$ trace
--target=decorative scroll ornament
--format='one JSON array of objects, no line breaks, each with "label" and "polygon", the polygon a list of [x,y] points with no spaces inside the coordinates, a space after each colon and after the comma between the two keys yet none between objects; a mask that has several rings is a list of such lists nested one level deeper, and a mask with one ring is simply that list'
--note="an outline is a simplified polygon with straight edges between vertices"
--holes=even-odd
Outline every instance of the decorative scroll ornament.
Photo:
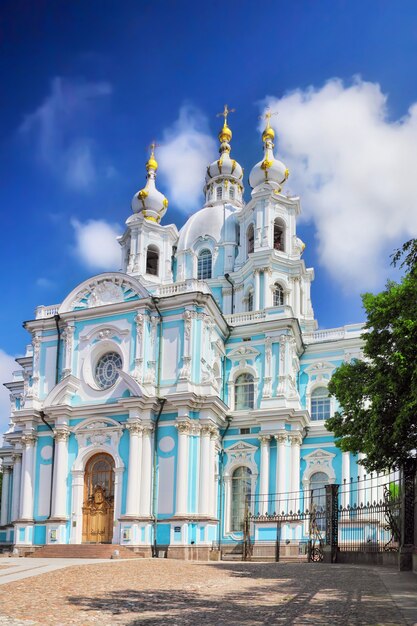
[{"label": "decorative scroll ornament", "polygon": [[106,305],[124,301],[123,290],[121,286],[107,280],[97,284],[91,292],[89,300],[89,307],[93,307]]},{"label": "decorative scroll ornament", "polygon": [[117,450],[118,444],[123,430],[121,426],[105,421],[96,421],[84,425],[82,424],[78,425],[75,431],[75,435],[79,446],[79,450],[92,446],[93,447],[100,447],[104,445],[111,447]]}]

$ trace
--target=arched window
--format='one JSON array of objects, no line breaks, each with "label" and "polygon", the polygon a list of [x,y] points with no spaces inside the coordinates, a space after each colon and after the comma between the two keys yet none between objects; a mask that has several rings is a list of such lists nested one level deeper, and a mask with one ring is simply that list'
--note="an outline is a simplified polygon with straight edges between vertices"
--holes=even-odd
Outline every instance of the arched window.
[{"label": "arched window", "polygon": [[229,191],[229,197],[230,199],[234,199],[235,197],[235,190],[233,186],[230,186]]},{"label": "arched window", "polygon": [[252,375],[248,373],[243,373],[236,378],[235,385],[235,407],[234,405],[235,410],[254,409],[254,379]]},{"label": "arched window", "polygon": [[247,498],[250,494],[251,488],[251,473],[250,469],[244,466],[242,466],[235,469],[232,476],[231,523],[231,530],[237,532],[242,531],[244,522]]},{"label": "arched window", "polygon": [[274,286],[273,297],[273,305],[276,306],[280,306],[284,305],[284,291],[282,286],[278,283],[277,282]]},{"label": "arched window", "polygon": [[212,276],[212,255],[209,249],[204,249],[198,254],[198,259],[197,278],[200,280],[210,279]]},{"label": "arched window", "polygon": [[285,228],[281,220],[277,219],[274,222],[274,249],[282,251],[285,251]]},{"label": "arched window", "polygon": [[253,299],[253,291],[251,291],[248,293],[247,300],[247,310],[248,312],[253,311],[254,300]]},{"label": "arched window", "polygon": [[318,387],[312,392],[311,397],[311,419],[315,421],[324,420],[330,418],[330,398],[326,387]]},{"label": "arched window", "polygon": [[149,245],[147,249],[146,264],[146,273],[152,275],[158,276],[159,270],[159,251],[157,247],[153,245]]},{"label": "arched window", "polygon": [[253,224],[250,224],[247,230],[247,253],[249,254],[253,252],[254,250],[254,229]]},{"label": "arched window", "polygon": [[310,478],[311,509],[315,511],[317,527],[322,531],[325,529],[325,523],[326,493],[325,488],[327,484],[329,484],[328,476],[323,472],[315,472]]},{"label": "arched window", "polygon": [[221,200],[222,198],[222,187],[220,186],[219,185],[216,189],[216,198],[217,200]]}]

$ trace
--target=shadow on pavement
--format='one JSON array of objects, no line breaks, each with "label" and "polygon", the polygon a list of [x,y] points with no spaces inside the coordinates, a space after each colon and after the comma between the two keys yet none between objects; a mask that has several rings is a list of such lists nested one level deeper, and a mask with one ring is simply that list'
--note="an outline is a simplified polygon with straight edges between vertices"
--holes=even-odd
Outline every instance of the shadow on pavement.
[{"label": "shadow on pavement", "polygon": [[[104,615],[116,617],[113,623],[136,625],[142,624],[151,626],[164,624],[193,625],[278,624],[363,625],[379,624],[401,625],[405,623],[378,576],[367,570],[317,565],[304,566],[296,565],[285,566],[258,564],[221,564],[209,566],[231,571],[232,577],[248,577],[258,581],[252,586],[241,591],[237,582],[235,592],[217,590],[213,592],[203,587],[195,590],[153,590],[142,591],[135,589],[108,593],[100,597],[77,596],[68,598],[69,602],[85,611],[100,611]],[[266,584],[260,584],[262,578]]]}]

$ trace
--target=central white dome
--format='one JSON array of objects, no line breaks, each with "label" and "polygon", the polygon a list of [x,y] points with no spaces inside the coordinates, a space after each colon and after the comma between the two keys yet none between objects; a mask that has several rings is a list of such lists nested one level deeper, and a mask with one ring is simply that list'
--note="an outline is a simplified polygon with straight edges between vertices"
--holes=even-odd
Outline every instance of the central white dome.
[{"label": "central white dome", "polygon": [[236,237],[236,227],[237,221],[235,216],[237,209],[230,204],[221,204],[213,206],[205,207],[191,216],[179,231],[178,252],[193,248],[197,241],[204,239],[211,238],[217,243],[229,241],[234,241]]}]

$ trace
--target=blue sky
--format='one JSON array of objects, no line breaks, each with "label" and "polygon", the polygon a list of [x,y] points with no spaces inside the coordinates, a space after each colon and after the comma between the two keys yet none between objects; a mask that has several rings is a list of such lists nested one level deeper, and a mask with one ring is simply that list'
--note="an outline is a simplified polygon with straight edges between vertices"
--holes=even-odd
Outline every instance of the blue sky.
[{"label": "blue sky", "polygon": [[[268,103],[279,114],[273,118],[278,135],[276,154],[290,166],[289,192],[301,195],[304,219],[299,222],[299,235],[307,243],[305,262],[317,270],[312,302],[321,328],[363,320],[360,292],[380,289],[389,275],[389,253],[417,231],[417,190],[413,168],[417,160],[417,70],[417,8],[415,2],[301,1],[160,2],[90,0],[83,2],[2,0],[0,11],[0,67],[2,87],[0,126],[0,158],[2,299],[0,333],[1,374],[11,367],[8,356],[20,355],[29,339],[20,322],[32,318],[35,305],[60,302],[77,283],[105,267],[118,269],[110,241],[130,214],[131,197],[144,184],[146,147],[155,138],[161,145],[158,185],[171,202],[163,222],[182,225],[189,214],[200,208],[205,164],[215,157],[219,121],[216,116],[226,102],[237,110],[229,120],[233,131],[232,153],[245,169],[245,177],[261,156],[258,116]],[[181,161],[173,161],[171,152],[181,145]]]}]

